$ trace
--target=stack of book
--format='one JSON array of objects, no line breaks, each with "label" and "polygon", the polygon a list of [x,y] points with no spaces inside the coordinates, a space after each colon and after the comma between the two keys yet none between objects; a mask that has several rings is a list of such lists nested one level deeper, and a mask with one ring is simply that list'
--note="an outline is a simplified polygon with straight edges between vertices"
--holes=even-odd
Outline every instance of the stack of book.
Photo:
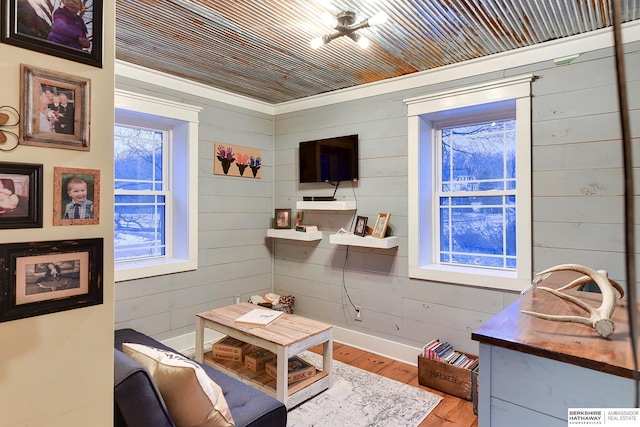
[{"label": "stack of book", "polygon": [[314,225],[296,225],[295,229],[297,231],[309,233],[314,233],[318,231],[318,227]]},{"label": "stack of book", "polygon": [[423,347],[423,357],[463,368],[472,370],[478,365],[478,359],[469,356],[461,352],[456,351],[451,344],[435,339]]}]

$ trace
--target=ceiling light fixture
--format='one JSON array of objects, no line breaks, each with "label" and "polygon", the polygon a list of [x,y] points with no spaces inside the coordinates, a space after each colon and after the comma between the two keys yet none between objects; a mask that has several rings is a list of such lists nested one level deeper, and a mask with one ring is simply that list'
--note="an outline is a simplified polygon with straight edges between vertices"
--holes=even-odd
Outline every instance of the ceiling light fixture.
[{"label": "ceiling light fixture", "polygon": [[314,49],[318,48],[341,36],[347,36],[355,42],[362,48],[367,48],[370,43],[367,38],[356,32],[361,29],[384,23],[389,16],[383,10],[372,17],[355,24],[356,16],[354,12],[348,11],[343,11],[335,17],[329,13],[322,14],[322,22],[336,30],[334,33],[315,38],[310,42],[310,46]]}]

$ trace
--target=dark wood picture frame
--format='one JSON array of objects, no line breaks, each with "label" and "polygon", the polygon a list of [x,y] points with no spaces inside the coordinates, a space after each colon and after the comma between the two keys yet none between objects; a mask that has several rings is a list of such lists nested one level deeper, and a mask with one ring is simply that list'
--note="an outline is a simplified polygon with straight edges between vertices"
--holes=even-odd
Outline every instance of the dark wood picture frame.
[{"label": "dark wood picture frame", "polygon": [[4,322],[95,305],[103,304],[103,238],[98,238],[88,239],[26,243],[11,243],[0,246],[0,269],[2,276],[0,283],[0,322]]},{"label": "dark wood picture frame", "polygon": [[275,213],[274,226],[275,229],[291,229],[291,209],[275,209]]},{"label": "dark wood picture frame", "polygon": [[[21,109],[20,144],[52,148],[60,148],[84,151],[89,151],[90,115],[90,79],[38,68],[21,64]],[[61,109],[60,105],[55,105],[55,96],[62,102],[63,95],[68,101],[67,106]]]},{"label": "dark wood picture frame", "polygon": [[354,235],[360,236],[363,237],[366,235],[368,217],[362,216],[357,216],[356,223],[354,229]]},{"label": "dark wood picture frame", "polygon": [[372,233],[372,237],[379,238],[383,238],[385,237],[391,214],[389,213],[379,213]]},{"label": "dark wood picture frame", "polygon": [[77,62],[101,68],[103,64],[103,0],[85,0],[85,10],[79,16],[87,28],[87,38],[89,46],[83,47],[77,38],[73,40],[64,40],[58,39],[59,43],[48,39],[55,36],[56,30],[53,25],[53,15],[58,8],[63,6],[60,1],[43,2],[37,13],[29,2],[17,0],[2,0],[1,7],[2,23],[1,27],[0,40],[4,43]]},{"label": "dark wood picture frame", "polygon": [[42,228],[43,224],[43,164],[28,164],[0,162],[0,229],[35,228]]},{"label": "dark wood picture frame", "polygon": [[[54,167],[54,190],[53,213],[53,226],[76,225],[86,225],[99,224],[100,202],[100,170],[79,168]],[[92,202],[93,207],[91,218],[72,218],[72,214],[67,215],[67,208],[72,206],[74,201],[70,193],[70,186],[78,186],[84,185],[86,192],[83,199]]]}]

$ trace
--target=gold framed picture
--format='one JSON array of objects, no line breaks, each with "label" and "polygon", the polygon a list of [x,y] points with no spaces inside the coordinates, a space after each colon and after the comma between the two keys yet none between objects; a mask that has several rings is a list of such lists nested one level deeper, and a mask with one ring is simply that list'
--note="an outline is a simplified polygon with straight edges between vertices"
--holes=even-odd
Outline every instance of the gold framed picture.
[{"label": "gold framed picture", "polygon": [[372,237],[381,238],[385,237],[390,218],[391,214],[389,213],[379,213],[373,230]]},{"label": "gold framed picture", "polygon": [[99,224],[100,200],[100,171],[91,169],[54,167],[54,196],[53,225],[57,226],[62,225],[80,225]]},{"label": "gold framed picture", "polygon": [[20,144],[54,148],[60,148],[84,151],[89,151],[90,105],[90,79],[83,78],[21,64],[21,88],[22,92],[21,105],[22,116],[20,138]]}]

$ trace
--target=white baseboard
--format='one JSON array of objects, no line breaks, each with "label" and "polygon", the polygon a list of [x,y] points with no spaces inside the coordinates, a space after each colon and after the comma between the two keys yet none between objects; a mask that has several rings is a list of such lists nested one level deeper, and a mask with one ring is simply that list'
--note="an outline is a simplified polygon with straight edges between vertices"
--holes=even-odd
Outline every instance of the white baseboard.
[{"label": "white baseboard", "polygon": [[422,349],[381,338],[339,327],[334,326],[333,330],[334,334],[334,341],[357,348],[415,366],[417,366],[417,359]]},{"label": "white baseboard", "polygon": [[[417,357],[421,349],[381,338],[339,327],[333,327],[333,337],[334,341],[386,357],[415,366],[417,366]],[[168,346],[187,356],[192,357],[195,352],[195,332],[186,334],[165,340],[162,343]],[[205,329],[205,350],[208,351],[213,343],[225,336],[215,331],[209,329]]]}]

